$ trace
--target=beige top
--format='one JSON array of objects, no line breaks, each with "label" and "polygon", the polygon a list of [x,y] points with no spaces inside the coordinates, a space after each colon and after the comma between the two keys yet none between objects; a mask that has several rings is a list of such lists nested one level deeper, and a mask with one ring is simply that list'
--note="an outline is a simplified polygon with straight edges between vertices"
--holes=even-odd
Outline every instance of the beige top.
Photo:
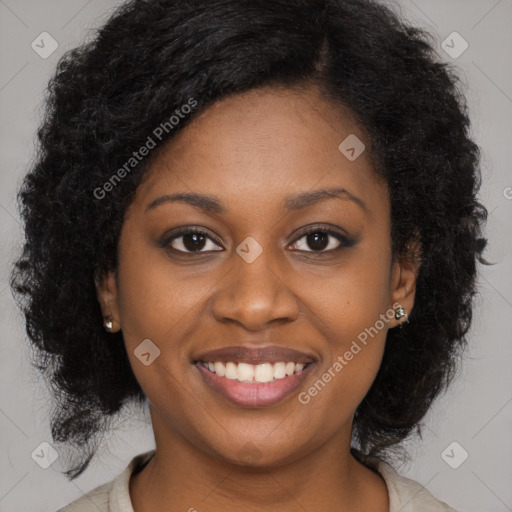
[{"label": "beige top", "polygon": [[[392,466],[376,458],[364,457],[365,465],[375,469],[383,478],[388,488],[390,507],[389,512],[457,512],[445,503],[438,500],[420,484],[397,473]],[[124,471],[111,481],[98,487],[56,512],[134,512],[129,493],[129,480],[133,471],[141,468],[154,454],[156,450],[152,450],[134,457]]]}]

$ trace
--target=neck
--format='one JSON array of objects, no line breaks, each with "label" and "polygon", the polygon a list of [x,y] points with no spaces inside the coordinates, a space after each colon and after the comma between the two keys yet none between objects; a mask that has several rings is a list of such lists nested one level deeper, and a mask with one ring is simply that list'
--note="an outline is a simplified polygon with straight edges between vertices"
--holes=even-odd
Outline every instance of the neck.
[{"label": "neck", "polygon": [[351,428],[342,430],[327,442],[301,457],[289,462],[256,467],[242,466],[221,459],[198,448],[173,430],[156,415],[152,414],[156,445],[156,453],[144,469],[130,479],[130,494],[135,512],[183,511],[198,512],[223,510],[227,512],[243,510],[290,512],[300,510],[314,511],[319,510],[387,512],[389,507],[387,489],[382,477],[358,462],[350,453]]}]

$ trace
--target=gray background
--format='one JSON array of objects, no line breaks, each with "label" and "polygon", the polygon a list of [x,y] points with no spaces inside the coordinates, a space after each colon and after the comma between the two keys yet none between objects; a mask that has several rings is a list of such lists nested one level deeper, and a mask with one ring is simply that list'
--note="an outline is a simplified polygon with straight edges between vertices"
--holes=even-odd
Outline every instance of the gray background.
[{"label": "gray background", "polygon": [[[466,353],[464,367],[448,393],[438,400],[428,416],[423,440],[416,439],[408,443],[413,463],[396,467],[403,474],[420,482],[438,497],[460,511],[475,512],[512,512],[512,351],[510,321],[512,314],[512,175],[511,171],[512,147],[512,0],[401,0],[397,5],[411,22],[432,31],[436,37],[438,54],[445,60],[458,65],[470,105],[474,138],[482,149],[483,184],[480,197],[490,213],[487,228],[489,243],[487,259],[497,263],[482,270],[469,349]],[[63,456],[47,469],[41,469],[30,455],[43,441],[52,442],[48,424],[49,394],[31,367],[21,316],[15,307],[7,282],[11,263],[19,252],[22,234],[14,194],[34,157],[35,132],[40,120],[42,93],[58,59],[64,52],[90,36],[93,28],[99,26],[117,2],[93,0],[0,0],[0,79],[1,143],[0,160],[0,258],[2,262],[0,278],[0,322],[2,335],[0,365],[0,508],[1,512],[53,511],[120,473],[133,456],[155,446],[148,416],[128,411],[117,422],[116,430],[86,473],[70,484],[59,471]],[[469,48],[456,60],[446,54],[440,43],[455,30],[469,43]],[[43,59],[31,47],[31,43],[46,30],[60,45],[50,57]],[[470,456],[456,469],[452,469],[440,455],[455,440]],[[453,460],[461,456],[458,446],[451,454]]]}]

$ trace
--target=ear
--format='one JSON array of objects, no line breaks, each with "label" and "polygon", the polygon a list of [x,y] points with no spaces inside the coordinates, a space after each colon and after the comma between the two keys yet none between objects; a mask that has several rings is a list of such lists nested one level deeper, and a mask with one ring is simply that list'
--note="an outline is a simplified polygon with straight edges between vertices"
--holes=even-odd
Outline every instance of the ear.
[{"label": "ear", "polygon": [[[392,266],[391,291],[392,309],[402,306],[405,310],[406,315],[410,315],[413,310],[416,290],[416,284],[417,278],[421,264],[421,244],[416,238],[408,247],[407,253],[396,258]],[[390,329],[406,321],[407,317],[403,317],[398,320],[393,317],[390,321]]]},{"label": "ear", "polygon": [[95,282],[97,297],[101,307],[103,319],[108,316],[112,317],[113,328],[108,332],[117,332],[121,329],[119,312],[118,295],[118,290],[114,272],[110,271],[100,277],[95,277]]}]

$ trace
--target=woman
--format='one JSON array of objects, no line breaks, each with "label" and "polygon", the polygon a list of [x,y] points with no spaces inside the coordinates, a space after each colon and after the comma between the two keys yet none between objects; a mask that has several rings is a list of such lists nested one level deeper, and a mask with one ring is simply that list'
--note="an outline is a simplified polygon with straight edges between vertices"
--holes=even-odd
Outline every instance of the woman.
[{"label": "woman", "polygon": [[46,118],[39,132],[41,151],[19,194],[27,239],[11,280],[26,315],[28,336],[38,349],[37,363],[52,385],[59,408],[52,419],[53,441],[75,444],[82,454],[65,474],[72,480],[85,471],[113,417],[126,403],[148,404],[157,448],[136,457],[119,476],[61,510],[68,511],[251,510],[454,511],[417,483],[398,474],[390,465],[400,445],[420,424],[435,398],[450,382],[470,325],[476,273],[486,239],[480,238],[487,211],[476,198],[480,182],[478,148],[468,135],[470,123],[455,74],[435,57],[428,34],[405,24],[385,6],[369,0],[307,1],[227,0],[202,1],[138,0],[122,4],[91,42],[64,55],[50,84]]}]

